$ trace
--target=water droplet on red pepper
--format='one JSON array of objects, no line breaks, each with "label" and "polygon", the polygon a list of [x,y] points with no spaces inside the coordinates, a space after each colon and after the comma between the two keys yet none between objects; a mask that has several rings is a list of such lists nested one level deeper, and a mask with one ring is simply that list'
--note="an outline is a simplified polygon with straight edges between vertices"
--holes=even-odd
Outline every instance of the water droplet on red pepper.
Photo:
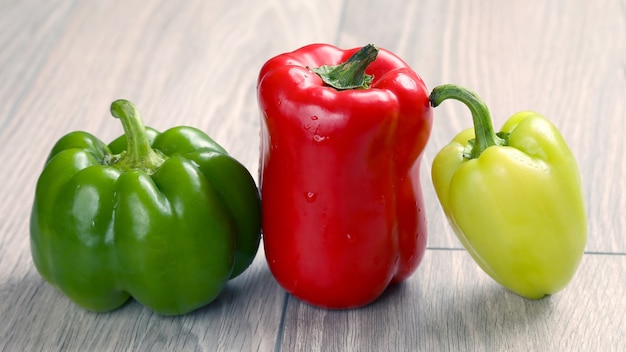
[{"label": "water droplet on red pepper", "polygon": [[313,192],[307,192],[304,194],[307,201],[307,202],[311,203],[315,201],[317,197],[317,194]]},{"label": "water droplet on red pepper", "polygon": [[321,142],[327,139],[327,137],[324,137],[316,134],[313,138],[315,142]]}]

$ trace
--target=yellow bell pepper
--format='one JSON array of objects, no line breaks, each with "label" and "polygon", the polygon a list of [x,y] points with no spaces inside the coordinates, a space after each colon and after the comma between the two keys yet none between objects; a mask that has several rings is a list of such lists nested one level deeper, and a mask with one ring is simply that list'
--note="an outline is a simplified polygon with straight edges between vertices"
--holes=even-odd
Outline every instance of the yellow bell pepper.
[{"label": "yellow bell pepper", "polygon": [[538,299],[563,289],[573,277],[583,256],[587,234],[587,222],[580,177],[576,160],[559,131],[545,117],[533,112],[521,112],[514,115],[505,123],[499,133],[495,134],[487,107],[473,91],[454,85],[445,85],[434,88],[430,96],[431,105],[435,107],[447,99],[459,100],[471,110],[475,127],[461,132],[439,152],[433,162],[432,179],[439,201],[457,236],[479,266],[498,283],[521,296],[531,299]]}]

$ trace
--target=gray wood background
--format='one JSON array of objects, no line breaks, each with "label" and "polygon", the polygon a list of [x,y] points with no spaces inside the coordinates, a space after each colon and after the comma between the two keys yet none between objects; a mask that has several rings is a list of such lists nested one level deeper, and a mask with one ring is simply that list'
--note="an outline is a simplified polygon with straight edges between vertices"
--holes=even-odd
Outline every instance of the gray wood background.
[{"label": "gray wood background", "polygon": [[[626,105],[626,1],[618,0],[579,1],[499,0],[465,1],[268,0],[108,1],[66,0],[0,0],[0,351],[531,351],[621,351],[626,331],[626,155],[624,147]],[[109,116],[110,101],[124,97],[136,103],[147,123],[160,130],[179,124],[197,126],[210,134],[257,176],[259,119],[255,91],[258,70],[269,57],[315,42],[325,42],[347,48],[372,43],[398,53],[420,74],[430,88],[443,83],[457,83],[474,88],[489,104],[496,129],[516,111],[531,109],[546,115],[558,126],[579,161],[589,217],[589,237],[585,255],[577,275],[564,291],[541,301],[527,301],[499,287],[477,268],[450,230],[434,194],[429,175],[433,156],[461,129],[471,125],[469,113],[461,104],[446,103],[436,110],[433,134],[424,155],[423,182],[429,221],[429,245],[422,265],[407,282],[389,289],[378,301],[362,309],[343,311],[319,310],[285,294],[270,275],[261,249],[251,269],[231,283],[213,304],[179,318],[158,316],[133,301],[111,313],[93,314],[77,307],[39,277],[30,258],[28,221],[36,180],[52,143],[69,131],[86,130],[107,141],[121,134],[121,126]]]}]

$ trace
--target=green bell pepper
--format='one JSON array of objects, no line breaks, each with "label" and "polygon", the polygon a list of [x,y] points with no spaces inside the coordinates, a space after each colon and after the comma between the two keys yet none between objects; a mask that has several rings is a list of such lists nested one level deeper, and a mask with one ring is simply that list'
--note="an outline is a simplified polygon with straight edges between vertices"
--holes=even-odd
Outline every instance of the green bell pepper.
[{"label": "green bell pepper", "polygon": [[436,155],[432,168],[432,180],[441,205],[457,236],[479,266],[499,284],[526,298],[537,299],[560,290],[568,284],[574,275],[583,255],[587,233],[586,215],[579,172],[575,158],[558,130],[545,118],[534,112],[521,112],[514,115],[505,123],[499,133],[494,133],[488,109],[475,93],[454,85],[445,85],[434,88],[430,96],[431,105],[435,107],[448,98],[462,101],[471,111],[475,126],[460,133]]},{"label": "green bell pepper", "polygon": [[229,280],[240,274],[251,264],[258,250],[260,239],[260,200],[258,190],[252,177],[243,165],[228,155],[223,148],[198,129],[184,126],[175,127],[161,133],[144,126],[139,114],[129,101],[117,100],[111,104],[111,114],[121,120],[125,134],[108,145],[86,132],[72,132],[61,138],[54,146],[37,183],[30,224],[32,257],[37,270],[45,280],[57,287],[72,300],[86,309],[94,311],[109,311],[122,305],[131,297],[156,312],[165,315],[184,314],[207,304],[216,298]]}]

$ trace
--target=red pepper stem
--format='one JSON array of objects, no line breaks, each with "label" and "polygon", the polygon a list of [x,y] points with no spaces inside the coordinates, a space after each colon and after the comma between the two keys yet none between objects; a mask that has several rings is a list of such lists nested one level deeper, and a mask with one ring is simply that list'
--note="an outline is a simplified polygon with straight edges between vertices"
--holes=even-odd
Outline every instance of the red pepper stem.
[{"label": "red pepper stem", "polygon": [[121,120],[125,135],[127,139],[127,150],[124,152],[114,161],[113,166],[123,171],[136,170],[140,170],[152,175],[167,158],[161,153],[152,149],[141,117],[135,106],[131,102],[121,99],[113,102],[110,109],[112,115]]},{"label": "red pepper stem", "polygon": [[354,54],[345,62],[335,66],[324,65],[318,68],[308,68],[318,75],[326,85],[330,86],[338,90],[359,89],[365,89],[369,88],[373,80],[373,76],[365,73],[366,68],[377,58],[379,49],[372,44],[368,44],[359,50]]},{"label": "red pepper stem", "polygon": [[452,84],[445,84],[435,87],[432,91],[429,98],[430,102],[433,107],[438,107],[445,99],[454,99],[459,101],[466,105],[471,111],[474,125],[475,139],[470,141],[471,149],[470,153],[465,153],[465,157],[469,159],[478,158],[482,152],[490,146],[499,145],[506,145],[505,139],[499,137],[494,131],[489,111],[486,105],[476,93],[467,88]]}]

